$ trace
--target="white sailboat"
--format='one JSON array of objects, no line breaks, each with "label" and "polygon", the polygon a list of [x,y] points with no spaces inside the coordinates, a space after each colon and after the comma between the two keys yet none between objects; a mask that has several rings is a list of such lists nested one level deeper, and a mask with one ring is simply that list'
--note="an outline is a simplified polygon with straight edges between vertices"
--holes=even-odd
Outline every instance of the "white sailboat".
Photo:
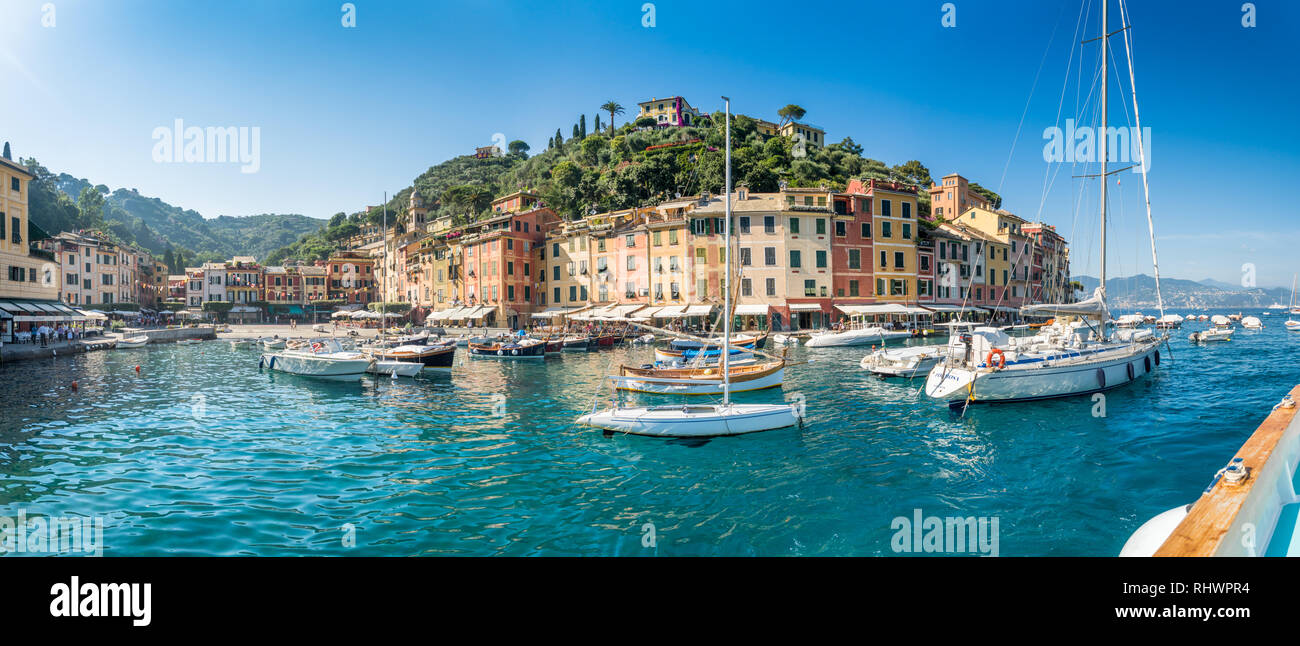
[{"label": "white sailboat", "polygon": [[[614,407],[602,410],[595,410],[578,418],[577,423],[617,432],[662,437],[704,437],[734,435],[791,427],[800,424],[802,417],[802,407],[790,404],[736,404],[731,402],[730,352],[721,352],[722,393],[723,401],[719,404],[646,407]],[[731,248],[732,244],[730,106],[729,98],[723,97],[726,107],[726,156],[725,203],[726,215],[724,225],[726,284],[732,285]],[[731,348],[731,329],[733,316],[725,317],[723,347]],[[724,312],[730,312],[731,289],[725,289]]]},{"label": "white sailboat", "polygon": [[[1293,273],[1293,286],[1290,304],[1288,308],[1289,313],[1294,314],[1300,314],[1297,310],[1295,303],[1296,285],[1296,275]],[[1300,322],[1292,318],[1283,323],[1289,331],[1300,331]]]},{"label": "white sailboat", "polygon": [[[928,374],[925,392],[930,397],[948,401],[953,408],[971,403],[1027,401],[1095,393],[1128,384],[1154,371],[1161,361],[1158,345],[1167,339],[1148,330],[1120,329],[1113,336],[1106,333],[1110,317],[1106,302],[1107,178],[1118,170],[1107,173],[1107,138],[1101,137],[1098,142],[1100,151],[1100,229],[1101,233],[1100,282],[1091,298],[1072,304],[1027,305],[1020,309],[1025,314],[1053,315],[1057,320],[1030,338],[1012,339],[996,328],[979,328],[950,340],[950,350],[957,356],[938,365]],[[1131,81],[1133,74],[1128,25],[1112,34],[1108,28],[1107,0],[1102,7],[1100,132],[1106,132],[1108,116],[1107,101],[1109,50],[1109,37],[1122,34],[1125,39]],[[1164,316],[1144,154],[1140,154],[1136,164],[1141,165],[1159,309]],[[1134,91],[1134,112],[1138,149],[1142,148],[1140,119]]]}]

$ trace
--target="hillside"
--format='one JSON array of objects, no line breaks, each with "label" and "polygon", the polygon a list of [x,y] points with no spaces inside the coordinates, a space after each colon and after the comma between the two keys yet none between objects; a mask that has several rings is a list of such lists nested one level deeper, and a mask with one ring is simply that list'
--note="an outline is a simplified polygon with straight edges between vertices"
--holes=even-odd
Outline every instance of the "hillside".
[{"label": "hillside", "polygon": [[[1161,278],[1161,290],[1166,308],[1216,309],[1221,308],[1263,308],[1275,302],[1288,303],[1290,297],[1289,288],[1262,288],[1250,289],[1223,287],[1221,283],[1200,282],[1170,278]],[[1143,274],[1134,276],[1107,279],[1107,295],[1110,306],[1116,310],[1154,307],[1157,303],[1154,277]],[[1072,277],[1083,285],[1085,294],[1090,294],[1098,285],[1098,278],[1089,276]]]},{"label": "hillside", "polygon": [[[530,157],[528,143],[513,141],[504,155],[483,159],[462,155],[432,166],[393,196],[387,206],[391,224],[406,211],[412,191],[418,191],[434,218],[450,215],[459,224],[485,216],[493,199],[522,189],[541,194],[544,203],[566,218],[653,204],[678,196],[722,191],[724,180],[724,114],[701,115],[694,126],[658,129],[634,123],[587,133],[584,120],[573,126],[575,136],[566,140],[559,128],[544,150]],[[864,155],[864,149],[850,137],[824,147],[802,147],[786,137],[763,138],[754,119],[738,114],[732,121],[733,179],[756,192],[777,192],[781,185],[843,187],[851,177],[889,179],[925,187],[931,183],[930,171],[915,159],[893,167]],[[271,255],[274,260],[293,258],[310,260],[322,258],[355,227],[380,221],[381,209],[368,213],[338,214],[322,232],[304,237]],[[987,189],[972,185],[998,204],[1002,198]],[[928,194],[921,193],[922,212],[928,211]]]},{"label": "hillside", "polygon": [[318,231],[325,224],[322,220],[294,214],[269,214],[240,217],[222,216],[207,220],[197,212],[169,204],[158,198],[141,195],[137,190],[121,188],[110,191],[108,187],[63,173],[56,175],[32,159],[22,160],[35,177],[32,183],[30,213],[32,221],[51,234],[85,228],[98,228],[110,233],[122,242],[136,244],[160,257],[170,248],[185,250],[191,262],[227,259],[235,255],[250,255],[263,259],[272,251],[291,243],[301,236]]}]

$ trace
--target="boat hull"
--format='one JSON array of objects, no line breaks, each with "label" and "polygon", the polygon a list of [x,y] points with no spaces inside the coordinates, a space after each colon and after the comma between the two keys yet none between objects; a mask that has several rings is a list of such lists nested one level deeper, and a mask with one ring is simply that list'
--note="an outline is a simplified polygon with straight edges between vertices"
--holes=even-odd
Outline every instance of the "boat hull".
[{"label": "boat hull", "polygon": [[618,408],[592,412],[578,418],[578,423],[614,432],[657,437],[711,437],[743,434],[798,426],[801,421],[797,407],[790,405],[733,404],[712,406],[681,406]]},{"label": "boat hull", "polygon": [[452,343],[448,343],[441,346],[414,346],[400,347],[388,350],[377,351],[373,354],[377,359],[387,361],[418,362],[424,369],[435,370],[450,370],[454,362],[456,345]]},{"label": "boat hull", "polygon": [[263,354],[258,364],[268,369],[303,376],[339,380],[359,380],[366,372],[372,362],[369,358],[334,359],[301,356],[294,353]]},{"label": "boat hull", "polygon": [[477,344],[471,343],[468,347],[469,356],[477,358],[513,359],[543,359],[545,355],[545,344],[541,343],[525,346],[514,346],[507,344]]},{"label": "boat hull", "polygon": [[[616,390],[656,394],[693,395],[721,395],[723,391],[722,379],[685,379],[663,378],[634,375],[609,376]],[[784,377],[784,367],[767,374],[743,381],[733,381],[730,386],[730,392],[734,393],[760,390],[782,386]]]},{"label": "boat hull", "polygon": [[858,346],[882,343],[887,339],[909,338],[912,333],[905,331],[889,331],[866,329],[830,332],[812,335],[805,343],[805,347],[835,347]]},{"label": "boat hull", "polygon": [[[1038,400],[1091,394],[1119,387],[1140,379],[1154,371],[1159,363],[1157,345],[1150,344],[1131,353],[1089,361],[1033,368],[996,370],[949,367],[941,363],[933,368],[927,376],[925,393],[932,398],[947,400],[951,403],[996,403]],[[1132,377],[1128,376],[1132,367]]]}]

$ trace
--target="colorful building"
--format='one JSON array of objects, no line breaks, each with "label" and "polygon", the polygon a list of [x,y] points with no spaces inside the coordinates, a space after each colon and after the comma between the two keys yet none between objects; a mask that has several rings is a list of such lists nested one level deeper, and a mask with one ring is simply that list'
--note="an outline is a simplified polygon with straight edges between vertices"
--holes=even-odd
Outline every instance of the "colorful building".
[{"label": "colorful building", "polygon": [[691,125],[695,119],[700,116],[700,112],[694,108],[681,96],[675,96],[666,98],[655,98],[638,104],[639,110],[636,118],[649,117],[655,119],[657,127],[677,127]]}]

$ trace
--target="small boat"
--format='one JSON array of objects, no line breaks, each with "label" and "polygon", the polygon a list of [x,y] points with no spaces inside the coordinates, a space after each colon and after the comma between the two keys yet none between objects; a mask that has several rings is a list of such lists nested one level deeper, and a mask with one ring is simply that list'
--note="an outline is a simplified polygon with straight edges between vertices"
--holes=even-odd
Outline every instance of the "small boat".
[{"label": "small boat", "polygon": [[414,377],[420,374],[424,369],[424,365],[418,362],[391,360],[375,360],[366,371],[371,374],[404,377]]},{"label": "small boat", "polygon": [[577,423],[603,429],[607,431],[658,437],[706,437],[742,434],[798,426],[801,422],[799,407],[786,404],[737,404],[725,403],[716,405],[698,405],[614,408],[592,412],[579,417]]},{"label": "small boat", "polygon": [[613,347],[622,337],[616,334],[600,334],[595,339],[595,345],[599,348]]},{"label": "small boat", "polygon": [[863,358],[860,363],[860,367],[882,378],[906,378],[927,377],[930,371],[947,356],[949,345],[925,345],[876,350]]},{"label": "small boat", "polygon": [[648,345],[654,343],[656,337],[652,334],[644,334],[633,339],[633,345]]},{"label": "small boat", "polygon": [[468,347],[470,356],[482,358],[517,359],[544,359],[546,345],[542,340],[524,338],[518,341],[505,341],[490,343],[470,343]]},{"label": "small boat", "polygon": [[253,340],[247,339],[232,339],[230,342],[231,348],[237,349],[249,347],[253,344]]},{"label": "small boat", "polygon": [[117,341],[116,347],[123,348],[135,348],[142,347],[149,343],[149,337],[144,335],[123,338]]},{"label": "small boat", "polygon": [[1180,328],[1185,319],[1181,315],[1175,314],[1166,314],[1158,319],[1155,324],[1157,329],[1173,329]]},{"label": "small boat", "polygon": [[1199,332],[1194,332],[1189,335],[1189,340],[1194,343],[1200,343],[1220,341],[1231,341],[1232,331],[1230,328],[1221,328],[1218,327]]},{"label": "small boat", "polygon": [[779,334],[773,334],[771,338],[773,342],[779,345],[798,345],[799,341],[798,337],[794,335]]},{"label": "small boat", "polygon": [[1243,316],[1240,312],[1238,313],[1229,315],[1228,317],[1231,321],[1238,322],[1242,320]]},{"label": "small boat", "polygon": [[368,353],[379,361],[398,361],[416,363],[424,369],[439,370],[450,370],[453,364],[456,346],[452,341],[436,345],[405,345],[392,348],[372,348]]},{"label": "small boat", "polygon": [[[616,390],[663,394],[698,395],[717,395],[723,393],[723,376],[720,368],[637,368],[622,365],[619,375],[609,376]],[[731,392],[750,391],[782,386],[785,361],[729,365],[730,386]]]},{"label": "small boat", "polygon": [[1210,321],[1214,326],[1222,328],[1231,327],[1232,321],[1229,317],[1222,315],[1214,315]]},{"label": "small boat", "polygon": [[563,351],[564,347],[563,337],[549,337],[542,340],[544,341],[545,347],[544,354],[557,354]]},{"label": "small boat", "polygon": [[285,350],[280,352],[263,354],[259,360],[259,367],[293,374],[338,380],[359,380],[366,372],[375,360],[359,352],[344,351],[337,341],[330,339],[320,339],[312,342],[308,348],[300,350]]},{"label": "small boat", "polygon": [[1241,323],[1243,328],[1248,329],[1256,330],[1265,328],[1262,322],[1258,317],[1252,316],[1247,316],[1242,319]]},{"label": "small boat", "polygon": [[287,344],[287,339],[271,338],[261,338],[260,343],[264,349],[285,349]]},{"label": "small boat", "polygon": [[1300,321],[1293,320],[1289,320],[1284,323],[1286,328],[1290,331],[1300,331]]},{"label": "small boat", "polygon": [[1144,323],[1146,318],[1140,313],[1130,314],[1119,316],[1115,321],[1115,326],[1122,328],[1134,328]]},{"label": "small boat", "polygon": [[813,333],[805,344],[806,347],[832,347],[868,345],[876,343],[883,343],[886,339],[911,337],[912,333],[907,330],[887,330],[881,327],[865,327],[839,331],[829,331]]},{"label": "small boat", "polygon": [[1288,307],[1277,302],[1269,305],[1266,309],[1275,310],[1284,310]]},{"label": "small boat", "polygon": [[568,352],[584,352],[596,349],[595,345],[592,341],[591,337],[583,336],[570,336],[562,338],[562,350]]},{"label": "small boat", "polygon": [[1198,317],[1195,318],[1200,321],[1205,321],[1209,320],[1209,316],[1203,314]]}]

